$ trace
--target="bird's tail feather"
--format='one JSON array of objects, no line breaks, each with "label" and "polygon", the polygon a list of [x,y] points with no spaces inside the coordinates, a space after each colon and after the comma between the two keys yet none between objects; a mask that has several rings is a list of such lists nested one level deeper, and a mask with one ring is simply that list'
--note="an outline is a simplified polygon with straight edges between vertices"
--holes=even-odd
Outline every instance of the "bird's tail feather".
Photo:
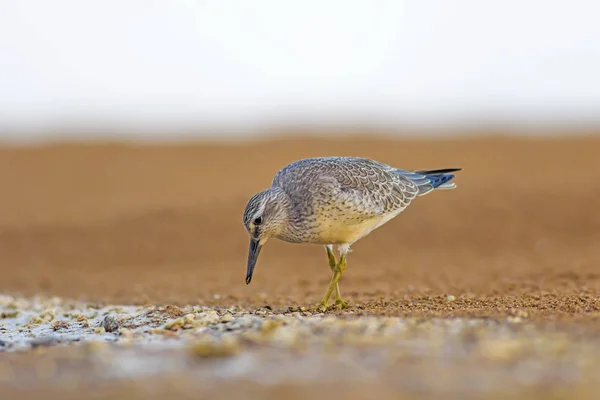
[{"label": "bird's tail feather", "polygon": [[413,172],[423,175],[430,175],[445,174],[453,172],[461,171],[463,169],[461,168],[449,168],[445,169],[427,170],[417,170]]},{"label": "bird's tail feather", "polygon": [[418,196],[426,194],[435,189],[452,189],[456,188],[456,184],[448,182],[453,179],[455,175],[450,172],[460,171],[462,168],[447,168],[449,169],[426,170],[406,171],[402,170],[398,170],[398,172],[413,181],[417,186],[419,190]]}]

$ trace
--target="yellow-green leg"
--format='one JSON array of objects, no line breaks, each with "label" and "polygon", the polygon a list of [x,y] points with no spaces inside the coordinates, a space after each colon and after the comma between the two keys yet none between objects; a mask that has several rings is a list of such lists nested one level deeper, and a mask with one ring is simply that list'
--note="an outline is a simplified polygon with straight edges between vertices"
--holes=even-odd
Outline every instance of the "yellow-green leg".
[{"label": "yellow-green leg", "polygon": [[336,291],[336,307],[341,309],[349,306],[341,297],[339,290],[339,281],[341,277],[347,266],[346,262],[346,258],[345,253],[341,255],[339,262],[335,263],[335,257],[328,246],[327,251],[329,259],[331,270],[332,268],[333,275],[328,288],[324,296],[321,301],[317,307],[318,310],[323,311],[327,311],[328,304],[330,297],[334,290]]},{"label": "yellow-green leg", "polygon": [[[335,288],[336,301],[335,304],[338,309],[343,309],[349,307],[348,303],[342,299],[340,290],[339,289],[339,283],[336,283]],[[333,274],[335,274],[335,270],[337,266],[337,262],[334,254],[332,250],[331,246],[326,246],[327,253],[329,261],[330,268]]]},{"label": "yellow-green leg", "polygon": [[[329,262],[330,270],[331,268],[332,275],[332,277],[335,272],[335,269],[337,265],[337,261],[335,256],[332,250],[331,246],[327,245],[329,246],[325,246],[326,249]],[[340,292],[339,288],[339,284],[336,284],[335,286],[336,300],[340,300],[343,302]]]}]

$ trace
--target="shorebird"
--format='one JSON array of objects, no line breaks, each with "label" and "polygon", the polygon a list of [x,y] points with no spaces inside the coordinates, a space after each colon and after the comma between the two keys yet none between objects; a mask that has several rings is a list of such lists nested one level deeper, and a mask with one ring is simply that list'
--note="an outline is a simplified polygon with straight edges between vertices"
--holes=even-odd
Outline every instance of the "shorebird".
[{"label": "shorebird", "polygon": [[[370,159],[354,157],[320,157],[299,160],[284,167],[274,177],[271,187],[256,194],[249,199],[243,214],[243,223],[250,237],[250,242],[245,283],[250,284],[260,251],[269,238],[273,237],[291,243],[308,243],[324,245],[332,274],[330,283],[321,301],[315,308],[320,311],[327,311],[330,297],[334,290],[336,298],[335,306],[339,309],[349,307],[340,294],[339,281],[347,266],[347,255],[351,245],[405,210],[414,198],[428,193],[436,189],[453,189],[457,185],[448,182],[455,177],[451,173],[462,169],[456,168],[412,171],[395,168]],[[333,245],[338,246],[339,260],[334,256]]]}]

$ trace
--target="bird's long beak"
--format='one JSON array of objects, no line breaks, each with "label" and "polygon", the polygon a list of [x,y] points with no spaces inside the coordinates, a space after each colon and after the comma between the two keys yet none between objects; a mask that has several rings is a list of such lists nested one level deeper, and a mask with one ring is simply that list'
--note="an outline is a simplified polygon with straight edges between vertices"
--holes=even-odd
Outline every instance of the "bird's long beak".
[{"label": "bird's long beak", "polygon": [[259,240],[252,238],[251,237],[250,242],[248,259],[246,279],[246,284],[250,283],[252,279],[254,268],[256,264],[262,245]]}]

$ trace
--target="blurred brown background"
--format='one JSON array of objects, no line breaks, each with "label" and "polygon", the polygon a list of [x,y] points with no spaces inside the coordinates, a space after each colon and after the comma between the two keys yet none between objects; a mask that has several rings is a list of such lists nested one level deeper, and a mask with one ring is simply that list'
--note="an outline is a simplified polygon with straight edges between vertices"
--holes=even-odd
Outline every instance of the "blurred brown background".
[{"label": "blurred brown background", "polygon": [[0,72],[0,268],[2,293],[60,295],[93,301],[246,304],[261,306],[311,305],[320,298],[330,277],[324,248],[270,242],[262,253],[251,286],[244,285],[248,238],[240,220],[247,198],[267,186],[279,168],[300,158],[321,155],[351,155],[369,157],[403,168],[464,167],[455,180],[459,189],[418,198],[406,212],[355,245],[341,288],[349,299],[375,312],[444,314],[506,312],[518,303],[542,314],[550,311],[595,312],[600,306],[589,294],[597,294],[600,224],[597,204],[600,144],[599,95],[600,45],[596,3],[578,7],[539,1],[518,4],[387,1],[375,7],[363,2],[296,4],[269,2],[234,9],[222,2],[143,2],[132,0],[96,7],[72,0],[57,4],[39,1],[0,3]]},{"label": "blurred brown background", "polygon": [[[186,143],[177,145],[65,144],[30,147],[5,147],[0,150],[0,186],[3,190],[0,211],[0,270],[3,292],[27,295],[48,294],[96,301],[187,304],[203,303],[287,306],[316,304],[330,279],[324,248],[313,245],[295,245],[271,240],[261,254],[253,282],[246,287],[244,281],[248,239],[240,218],[249,196],[269,186],[273,175],[286,164],[300,158],[327,155],[351,155],[368,157],[405,169],[460,167],[455,191],[439,191],[417,199],[403,214],[355,244],[341,285],[342,291],[353,303],[390,313],[436,313],[503,312],[518,303],[542,314],[548,311],[591,312],[598,306],[585,300],[585,295],[600,290],[599,260],[600,214],[597,207],[600,194],[600,138],[515,139],[506,137],[421,140],[392,140],[369,136],[325,139],[277,139],[231,144]],[[453,311],[443,300],[449,295],[455,296],[462,311]]]}]

